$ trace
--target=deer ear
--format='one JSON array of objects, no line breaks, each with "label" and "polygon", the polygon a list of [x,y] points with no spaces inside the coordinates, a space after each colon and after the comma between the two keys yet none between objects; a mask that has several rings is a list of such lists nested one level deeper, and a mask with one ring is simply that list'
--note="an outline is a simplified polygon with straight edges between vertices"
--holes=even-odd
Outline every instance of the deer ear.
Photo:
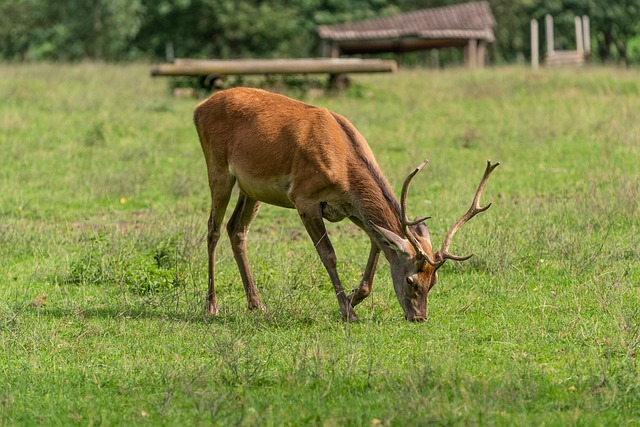
[{"label": "deer ear", "polygon": [[370,222],[372,226],[374,231],[381,237],[382,243],[388,248],[394,251],[399,254],[409,255],[410,253],[407,248],[409,244],[408,240],[387,229]]},{"label": "deer ear", "polygon": [[429,231],[427,227],[424,223],[421,223],[416,225],[412,230],[416,232],[414,233],[424,238],[431,244],[430,235]]}]

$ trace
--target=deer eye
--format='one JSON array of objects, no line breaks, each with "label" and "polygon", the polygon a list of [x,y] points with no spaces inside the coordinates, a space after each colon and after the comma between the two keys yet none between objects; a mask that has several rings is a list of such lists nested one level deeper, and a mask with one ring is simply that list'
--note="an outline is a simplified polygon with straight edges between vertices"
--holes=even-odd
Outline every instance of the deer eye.
[{"label": "deer eye", "polygon": [[408,285],[413,286],[415,285],[415,282],[412,276],[407,276],[405,280]]}]

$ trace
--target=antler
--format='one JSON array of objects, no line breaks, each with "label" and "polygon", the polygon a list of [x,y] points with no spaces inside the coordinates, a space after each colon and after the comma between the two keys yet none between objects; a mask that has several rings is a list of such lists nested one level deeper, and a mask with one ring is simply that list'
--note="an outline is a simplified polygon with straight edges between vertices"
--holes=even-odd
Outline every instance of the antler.
[{"label": "antler", "polygon": [[410,226],[414,226],[421,223],[430,218],[428,217],[418,218],[412,221],[409,220],[407,214],[406,201],[409,185],[414,176],[429,162],[426,158],[422,163],[411,172],[406,178],[403,184],[401,195],[401,217],[403,232],[405,236],[415,250],[418,258],[426,261],[435,266],[430,258],[418,243],[416,238],[409,228]]},{"label": "antler", "polygon": [[473,254],[463,257],[452,255],[448,251],[453,237],[462,225],[463,225],[477,214],[486,211],[491,206],[491,202],[487,206],[481,207],[479,204],[481,196],[491,173],[496,167],[500,165],[500,162],[493,164],[488,159],[486,169],[476,192],[471,206],[467,212],[455,223],[446,236],[443,242],[441,249],[435,254],[437,266],[441,265],[448,259],[459,261],[463,261],[471,258]]},{"label": "antler", "polygon": [[489,209],[491,203],[484,207],[479,206],[481,196],[491,173],[496,167],[500,165],[500,162],[493,164],[488,159],[486,169],[476,192],[471,206],[467,212],[459,219],[449,231],[444,240],[441,249],[434,255],[435,260],[428,256],[417,241],[416,237],[411,231],[409,227],[417,225],[431,217],[418,218],[412,221],[409,220],[407,215],[406,200],[409,185],[413,177],[429,162],[426,159],[408,175],[403,184],[401,195],[401,214],[402,226],[404,234],[407,239],[414,248],[418,258],[424,260],[434,267],[439,267],[448,259],[459,261],[463,261],[471,258],[473,254],[462,257],[454,255],[448,252],[453,238],[459,228],[476,215]]}]

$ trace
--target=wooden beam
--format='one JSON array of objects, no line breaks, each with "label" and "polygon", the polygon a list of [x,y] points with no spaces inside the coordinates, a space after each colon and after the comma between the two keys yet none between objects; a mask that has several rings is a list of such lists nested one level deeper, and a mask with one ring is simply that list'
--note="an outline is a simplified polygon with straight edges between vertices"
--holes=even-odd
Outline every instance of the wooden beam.
[{"label": "wooden beam", "polygon": [[387,72],[395,72],[397,68],[396,62],[392,60],[366,59],[349,59],[319,58],[317,59],[254,59],[232,60],[209,60],[177,59],[172,63],[163,64],[153,67],[151,71],[151,76],[178,76],[239,75],[286,74],[300,74],[323,73],[333,74]]},{"label": "wooden beam", "polygon": [[405,37],[401,38],[378,39],[370,40],[362,40],[340,41],[335,42],[338,46],[341,53],[349,55],[356,54],[369,54],[393,52],[394,53],[402,53],[411,52],[436,48],[455,47],[464,47],[468,44],[466,39],[427,39],[416,37]]}]

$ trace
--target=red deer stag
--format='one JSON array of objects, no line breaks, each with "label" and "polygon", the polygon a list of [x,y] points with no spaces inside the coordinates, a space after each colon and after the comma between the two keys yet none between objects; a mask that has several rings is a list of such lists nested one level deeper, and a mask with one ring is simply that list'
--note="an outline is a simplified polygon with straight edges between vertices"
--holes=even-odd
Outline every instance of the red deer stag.
[{"label": "red deer stag", "polygon": [[[410,221],[407,214],[406,197],[411,179],[425,166],[426,160],[405,179],[399,203],[382,173],[366,140],[347,119],[326,109],[316,107],[279,95],[256,89],[237,88],[218,92],[199,104],[194,113],[194,119],[206,162],[212,202],[208,228],[208,313],[217,315],[218,309],[214,285],[215,257],[225,211],[236,182],[239,188],[239,199],[227,226],[235,259],[242,278],[249,309],[264,308],[250,270],[246,247],[246,239],[250,224],[258,212],[261,202],[296,209],[330,277],[344,321],[358,321],[353,308],[370,294],[379,254],[381,250],[389,262],[395,292],[407,320],[424,321],[427,317],[427,294],[437,280],[436,270],[448,259],[460,261],[470,258],[451,255],[449,249],[453,236],[464,223],[490,206],[480,207],[479,201],[490,174],[500,164],[489,161],[470,208],[448,232],[440,250],[434,253],[424,218]],[[350,295],[346,295],[336,269],[336,256],[322,219],[334,222],[348,218],[368,234],[371,243],[368,261],[360,284]]]}]

